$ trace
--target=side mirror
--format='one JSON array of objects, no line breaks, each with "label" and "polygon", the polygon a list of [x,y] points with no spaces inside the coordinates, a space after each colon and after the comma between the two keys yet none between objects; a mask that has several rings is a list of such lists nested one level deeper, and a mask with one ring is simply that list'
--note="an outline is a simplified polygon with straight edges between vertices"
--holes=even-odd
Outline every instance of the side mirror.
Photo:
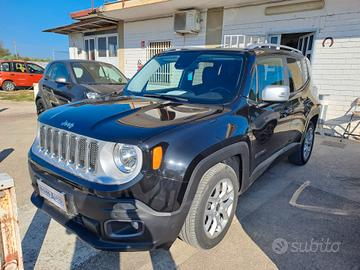
[{"label": "side mirror", "polygon": [[263,101],[272,102],[284,102],[289,100],[290,94],[290,90],[289,86],[275,85],[270,85],[265,87],[262,92],[262,99]]},{"label": "side mirror", "polygon": [[55,82],[59,84],[69,84],[69,81],[64,77],[59,77],[55,79]]}]

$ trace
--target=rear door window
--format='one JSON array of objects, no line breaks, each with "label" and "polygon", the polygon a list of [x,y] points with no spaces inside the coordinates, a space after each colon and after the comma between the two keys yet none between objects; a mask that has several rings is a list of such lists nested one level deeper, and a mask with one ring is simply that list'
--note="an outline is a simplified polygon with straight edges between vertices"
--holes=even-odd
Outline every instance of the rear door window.
[{"label": "rear door window", "polygon": [[304,79],[302,70],[302,66],[301,61],[293,58],[287,58],[288,74],[289,78],[289,82],[290,92],[295,92],[301,89],[304,84]]},{"label": "rear door window", "polygon": [[11,63],[13,64],[13,72],[24,73],[26,73],[27,69],[26,71],[26,67],[25,63],[19,62],[15,62]]},{"label": "rear door window", "polygon": [[10,64],[8,62],[4,62],[0,64],[0,72],[10,72]]},{"label": "rear door window", "polygon": [[279,57],[268,57],[270,58],[265,57],[267,58],[262,58],[258,59],[257,63],[258,79],[258,97],[261,101],[262,93],[262,92],[267,86],[274,85],[286,85],[286,81],[285,78],[283,58]]}]

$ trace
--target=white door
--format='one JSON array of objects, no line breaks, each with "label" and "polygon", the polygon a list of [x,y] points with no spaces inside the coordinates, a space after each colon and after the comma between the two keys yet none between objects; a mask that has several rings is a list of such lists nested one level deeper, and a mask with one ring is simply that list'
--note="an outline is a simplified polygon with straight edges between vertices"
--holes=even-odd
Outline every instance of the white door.
[{"label": "white door", "polygon": [[119,68],[118,47],[118,35],[102,35],[96,37],[97,44],[96,48],[97,46],[96,60],[104,62],[109,63]]},{"label": "white door", "polygon": [[311,33],[300,37],[299,40],[298,44],[298,48],[303,54],[305,56],[310,60],[311,60],[311,58],[313,50],[314,37],[314,33]]}]

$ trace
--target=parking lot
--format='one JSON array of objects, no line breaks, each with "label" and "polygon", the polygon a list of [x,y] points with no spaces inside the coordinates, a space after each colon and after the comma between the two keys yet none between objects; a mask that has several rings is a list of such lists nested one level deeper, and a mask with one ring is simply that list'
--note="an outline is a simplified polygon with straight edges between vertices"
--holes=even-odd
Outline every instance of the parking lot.
[{"label": "parking lot", "polygon": [[236,216],[224,241],[214,249],[207,251],[196,250],[177,240],[169,251],[161,250],[147,252],[113,253],[97,251],[84,243],[47,216],[33,207],[30,202],[31,188],[27,168],[27,152],[32,142],[37,127],[35,109],[32,102],[0,101],[0,172],[6,172],[14,178],[16,187],[24,259],[26,269],[167,269],[175,268],[186,269],[350,269],[360,269],[360,255],[359,251],[360,233],[360,168],[359,163],[360,143],[351,141],[341,143],[339,139],[318,136],[311,161],[304,167],[297,167],[281,159],[257,181],[239,200]]}]

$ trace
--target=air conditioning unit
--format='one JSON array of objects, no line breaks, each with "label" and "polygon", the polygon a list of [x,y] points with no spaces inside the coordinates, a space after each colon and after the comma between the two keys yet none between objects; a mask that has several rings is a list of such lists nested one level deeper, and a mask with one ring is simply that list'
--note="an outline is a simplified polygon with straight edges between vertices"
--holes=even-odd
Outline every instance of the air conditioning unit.
[{"label": "air conditioning unit", "polygon": [[185,11],[180,11],[175,13],[174,16],[174,31],[181,34],[192,34],[200,32],[200,22],[201,18],[200,15],[200,11],[196,10],[187,10]]}]

